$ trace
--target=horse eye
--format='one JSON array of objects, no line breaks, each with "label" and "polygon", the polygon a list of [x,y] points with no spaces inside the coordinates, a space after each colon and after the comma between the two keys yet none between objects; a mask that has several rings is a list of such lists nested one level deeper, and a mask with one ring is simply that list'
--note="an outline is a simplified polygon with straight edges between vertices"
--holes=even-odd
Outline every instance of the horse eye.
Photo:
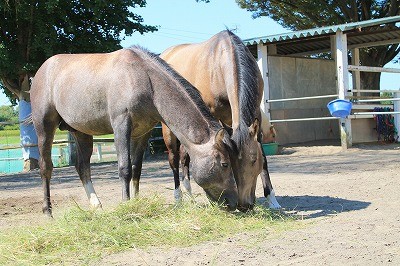
[{"label": "horse eye", "polygon": [[228,167],[230,165],[228,163],[224,162],[220,164],[223,166],[221,167]]}]

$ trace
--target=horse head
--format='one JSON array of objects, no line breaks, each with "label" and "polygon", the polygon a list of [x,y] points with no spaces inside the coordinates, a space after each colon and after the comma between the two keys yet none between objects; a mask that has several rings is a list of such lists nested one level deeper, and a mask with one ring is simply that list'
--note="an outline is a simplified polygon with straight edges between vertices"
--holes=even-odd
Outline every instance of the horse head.
[{"label": "horse head", "polygon": [[210,142],[204,145],[209,145],[210,149],[207,148],[202,145],[196,149],[192,149],[190,155],[192,163],[192,175],[197,184],[203,188],[208,198],[221,204],[226,205],[229,210],[235,210],[238,202],[238,189],[234,177],[230,157],[232,146],[228,133],[224,129],[220,129],[211,140]]},{"label": "horse head", "polygon": [[[261,146],[257,139],[259,131],[259,122],[257,118],[253,124],[248,127],[248,133],[241,137],[240,143],[235,142],[238,150],[238,157],[231,156],[232,158],[233,169],[238,189],[238,209],[241,211],[246,211],[251,209],[254,207],[255,199],[255,192],[258,174],[259,175],[263,168],[263,158]],[[233,134],[233,140],[236,138]]]}]

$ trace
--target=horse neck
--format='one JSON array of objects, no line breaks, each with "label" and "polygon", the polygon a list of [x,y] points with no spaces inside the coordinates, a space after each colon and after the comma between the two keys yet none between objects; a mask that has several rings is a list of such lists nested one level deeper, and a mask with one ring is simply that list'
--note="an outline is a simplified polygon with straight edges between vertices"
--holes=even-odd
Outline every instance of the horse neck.
[{"label": "horse neck", "polygon": [[153,79],[160,80],[160,75],[164,75],[160,82],[152,82],[153,86],[153,93],[154,103],[162,119],[169,128],[181,142],[188,148],[193,145],[198,145],[208,143],[216,132],[221,127],[215,119],[214,119],[195,88],[188,82],[175,74],[171,75],[167,75],[158,71],[153,74]]},{"label": "horse neck", "polygon": [[240,39],[234,34],[228,32],[224,32],[221,44],[226,51],[223,66],[224,66],[223,72],[226,77],[235,77],[233,78],[225,78],[224,80],[231,108],[232,118],[233,139],[239,147],[248,135],[248,127],[254,122],[258,115],[262,96],[262,78],[257,63]]}]

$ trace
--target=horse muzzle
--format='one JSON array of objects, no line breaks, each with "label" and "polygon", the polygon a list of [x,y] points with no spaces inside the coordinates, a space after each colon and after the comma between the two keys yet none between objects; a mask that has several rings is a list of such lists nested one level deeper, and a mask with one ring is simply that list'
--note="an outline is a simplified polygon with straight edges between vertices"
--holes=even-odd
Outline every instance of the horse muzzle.
[{"label": "horse muzzle", "polygon": [[239,204],[237,207],[238,210],[242,212],[247,212],[253,210],[254,206],[254,204],[250,204],[249,203],[245,204]]},{"label": "horse muzzle", "polygon": [[229,211],[235,211],[238,205],[238,196],[237,192],[228,192],[224,191],[218,198],[215,197],[210,193],[206,191],[206,194],[209,199],[213,201],[218,203],[221,206]]},{"label": "horse muzzle", "polygon": [[225,205],[228,211],[232,211],[236,210],[236,209],[238,205],[238,203],[237,198],[235,198],[227,196],[227,198],[226,196],[223,200],[224,207]]}]

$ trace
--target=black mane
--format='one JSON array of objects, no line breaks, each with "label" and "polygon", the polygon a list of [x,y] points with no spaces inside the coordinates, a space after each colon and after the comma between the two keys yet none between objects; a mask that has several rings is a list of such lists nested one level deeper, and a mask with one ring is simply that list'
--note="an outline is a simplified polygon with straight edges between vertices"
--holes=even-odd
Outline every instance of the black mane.
[{"label": "black mane", "polygon": [[237,77],[239,100],[239,128],[234,133],[232,139],[240,146],[243,142],[245,137],[248,136],[248,128],[255,120],[257,115],[256,111],[259,107],[258,104],[261,96],[258,89],[259,84],[257,72],[259,72],[258,66],[251,53],[238,36],[228,30],[225,31],[229,36],[233,47],[237,73]]}]

